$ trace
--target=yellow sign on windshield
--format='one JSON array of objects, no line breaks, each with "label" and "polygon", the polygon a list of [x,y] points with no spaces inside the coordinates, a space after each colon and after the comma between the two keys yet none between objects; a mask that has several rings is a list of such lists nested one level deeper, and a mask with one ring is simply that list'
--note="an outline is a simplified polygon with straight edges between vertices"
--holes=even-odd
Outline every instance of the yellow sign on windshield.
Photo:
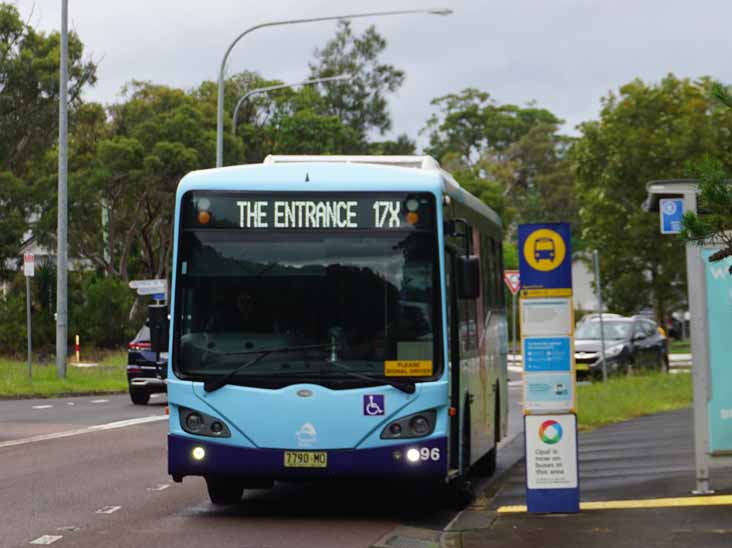
[{"label": "yellow sign on windshield", "polygon": [[385,361],[385,370],[384,372],[385,376],[411,377],[424,376],[431,376],[433,373],[433,364],[431,360],[395,360],[393,361]]}]

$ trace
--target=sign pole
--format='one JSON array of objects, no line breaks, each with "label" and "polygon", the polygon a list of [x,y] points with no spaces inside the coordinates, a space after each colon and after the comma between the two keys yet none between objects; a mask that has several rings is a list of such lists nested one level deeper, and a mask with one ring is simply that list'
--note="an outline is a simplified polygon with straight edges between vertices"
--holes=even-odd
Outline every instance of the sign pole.
[{"label": "sign pole", "polygon": [[513,292],[512,297],[512,309],[513,331],[512,329],[513,337],[513,341],[512,343],[513,347],[513,353],[515,357],[517,353],[517,294]]},{"label": "sign pole", "polygon": [[602,290],[599,263],[599,254],[598,250],[593,250],[593,258],[595,274],[595,279],[597,294],[598,312],[600,320],[601,351],[602,363],[603,382],[607,382],[607,368],[605,356],[605,349],[606,351],[604,324],[603,311],[604,307],[602,297]]},{"label": "sign pole", "polygon": [[30,276],[26,276],[26,301],[27,323],[27,353],[28,371],[29,379],[32,379],[32,342],[31,301],[30,280]]}]

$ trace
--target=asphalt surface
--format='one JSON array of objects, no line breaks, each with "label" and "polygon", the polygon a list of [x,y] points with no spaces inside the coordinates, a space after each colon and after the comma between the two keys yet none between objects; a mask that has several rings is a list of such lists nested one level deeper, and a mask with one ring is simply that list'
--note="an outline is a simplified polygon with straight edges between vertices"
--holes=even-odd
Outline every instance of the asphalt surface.
[{"label": "asphalt surface", "polygon": [[[578,514],[555,514],[541,515],[522,513],[496,514],[497,508],[525,503],[523,463],[518,463],[496,493],[482,508],[474,508],[469,511],[471,521],[464,520],[460,538],[462,548],[488,548],[510,546],[514,548],[536,548],[562,546],[601,548],[609,547],[638,548],[664,547],[677,548],[732,548],[732,509],[731,505],[662,508],[585,510]],[[695,484],[691,408],[645,417],[609,426],[579,436],[579,460],[581,502],[642,500],[651,503],[659,499],[690,497]],[[713,469],[711,473],[711,484],[719,496],[732,494],[732,468]]]},{"label": "asphalt surface", "polygon": [[[0,548],[27,546],[32,542],[75,547],[248,547],[366,547],[401,525],[440,531],[455,519],[456,510],[440,503],[442,493],[407,490],[401,485],[359,484],[277,485],[270,491],[248,491],[240,505],[219,508],[210,504],[202,478],[186,478],[182,484],[173,484],[167,474],[165,397],[157,398],[150,406],[133,406],[126,395],[50,399],[0,401]],[[520,386],[512,385],[509,424],[513,435],[520,431]],[[499,455],[500,469],[509,469],[517,456]]]}]

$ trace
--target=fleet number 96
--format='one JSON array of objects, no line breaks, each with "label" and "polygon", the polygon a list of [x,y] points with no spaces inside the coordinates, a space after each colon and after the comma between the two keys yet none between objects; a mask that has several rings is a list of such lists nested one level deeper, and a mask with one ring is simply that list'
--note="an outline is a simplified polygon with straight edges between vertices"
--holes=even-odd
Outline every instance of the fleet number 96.
[{"label": "fleet number 96", "polygon": [[431,449],[424,447],[419,449],[420,460],[425,461],[431,460],[432,461],[440,461],[440,448],[434,448]]}]

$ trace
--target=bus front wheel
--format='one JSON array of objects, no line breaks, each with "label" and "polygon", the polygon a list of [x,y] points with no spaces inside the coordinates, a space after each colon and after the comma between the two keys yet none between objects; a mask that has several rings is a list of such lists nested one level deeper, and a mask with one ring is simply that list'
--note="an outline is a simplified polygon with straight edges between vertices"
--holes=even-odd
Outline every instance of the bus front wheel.
[{"label": "bus front wheel", "polygon": [[238,503],[241,499],[243,494],[243,486],[237,482],[224,479],[205,477],[209,496],[212,503],[219,505],[229,505]]}]

